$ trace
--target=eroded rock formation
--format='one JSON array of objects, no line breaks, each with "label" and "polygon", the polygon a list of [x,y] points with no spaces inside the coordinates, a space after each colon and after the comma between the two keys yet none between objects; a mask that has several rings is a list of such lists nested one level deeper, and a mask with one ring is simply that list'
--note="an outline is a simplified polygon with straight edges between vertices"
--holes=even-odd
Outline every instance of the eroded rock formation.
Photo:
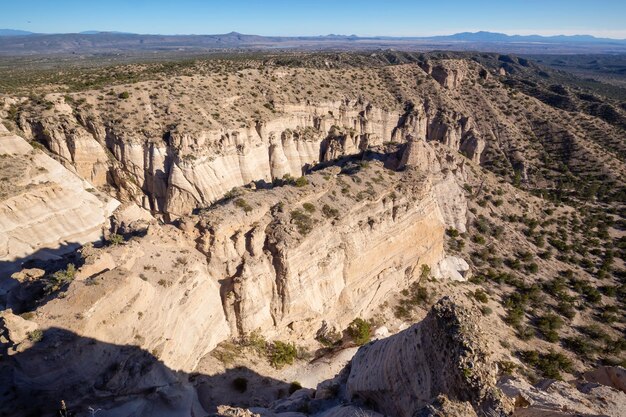
[{"label": "eroded rock formation", "polygon": [[244,334],[259,329],[289,329],[290,336],[295,338],[313,334],[322,326],[323,319],[344,328],[355,316],[366,315],[382,302],[393,289],[407,286],[419,278],[421,264],[433,267],[444,257],[443,245],[444,219],[433,195],[430,177],[425,172],[413,169],[397,172],[384,169],[379,163],[370,163],[365,168],[355,165],[359,172],[352,175],[339,174],[339,168],[331,168],[307,176],[307,187],[280,187],[264,193],[248,193],[224,205],[210,209],[200,217],[200,250],[207,255],[211,272],[222,280],[222,295],[226,311],[234,331]]},{"label": "eroded rock formation", "polygon": [[[233,188],[255,181],[270,181],[288,175],[299,178],[307,167],[347,155],[355,155],[371,147],[390,142],[403,143],[408,134],[420,141],[437,141],[465,152],[471,159],[478,160],[485,144],[470,119],[454,111],[433,108],[428,102],[412,103],[403,111],[384,110],[370,103],[354,100],[346,100],[309,105],[286,104],[277,106],[278,114],[268,121],[249,122],[247,126],[234,129],[203,130],[169,133],[157,138],[146,138],[138,132],[120,132],[100,121],[99,115],[85,116],[78,121],[70,114],[59,111],[54,116],[24,123],[28,134],[41,137],[51,151],[96,185],[112,184],[119,190],[121,199],[131,199],[147,209],[176,216],[189,214],[195,207],[204,207],[220,199]],[[62,102],[56,107],[65,108]]]},{"label": "eroded rock formation", "polygon": [[435,305],[423,321],[389,338],[362,347],[353,359],[347,386],[348,394],[353,400],[358,399],[371,403],[383,414],[404,417],[414,416],[416,412],[432,403],[439,396],[444,396],[453,402],[468,403],[476,414],[482,416],[504,416],[512,410],[512,405],[496,387],[496,367],[490,360],[482,331],[477,320],[479,312],[455,303],[445,297]]},{"label": "eroded rock formation", "polygon": [[11,134],[0,124],[0,167],[3,177],[0,187],[0,274],[9,275],[20,267],[15,260],[25,260],[33,255],[39,258],[53,258],[57,255],[74,250],[82,244],[100,239],[104,229],[108,229],[108,218],[120,203],[98,191],[90,184],[41,151],[33,148],[23,138]]}]

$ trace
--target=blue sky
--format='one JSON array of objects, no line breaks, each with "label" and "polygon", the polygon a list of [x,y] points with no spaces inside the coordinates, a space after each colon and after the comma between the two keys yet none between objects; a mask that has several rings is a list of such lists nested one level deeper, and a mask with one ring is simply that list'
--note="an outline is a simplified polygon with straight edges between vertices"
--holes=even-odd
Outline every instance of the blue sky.
[{"label": "blue sky", "polygon": [[626,0],[502,0],[494,1],[474,0],[377,0],[342,1],[318,0],[313,1],[259,0],[202,1],[198,0],[105,0],[0,0],[0,28],[22,29],[37,32],[75,32],[87,30],[103,30],[168,34],[211,34],[235,31],[243,33],[266,35],[286,35],[353,34],[362,35],[419,36],[483,30],[502,32],[512,34],[587,34],[626,39]]}]

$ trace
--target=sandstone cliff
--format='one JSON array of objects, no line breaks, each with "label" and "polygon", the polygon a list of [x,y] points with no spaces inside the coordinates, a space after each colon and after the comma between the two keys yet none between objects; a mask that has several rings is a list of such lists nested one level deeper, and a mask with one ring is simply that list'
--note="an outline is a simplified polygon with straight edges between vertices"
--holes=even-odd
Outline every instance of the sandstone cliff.
[{"label": "sandstone cliff", "polygon": [[405,288],[419,278],[420,265],[435,267],[444,256],[443,245],[444,218],[433,195],[431,182],[427,173],[414,170],[399,172],[384,169],[379,163],[370,163],[351,175],[339,172],[339,168],[331,168],[307,176],[308,185],[302,187],[284,186],[265,192],[247,193],[223,205],[211,209],[201,215],[199,247],[208,257],[210,271],[222,281],[222,296],[226,311],[234,331],[244,334],[259,328],[266,332],[272,329],[295,338],[307,336],[318,330],[324,319],[343,328],[356,316],[369,314],[397,288]]},{"label": "sandstone cliff", "polygon": [[353,399],[358,399],[371,403],[383,414],[409,417],[430,404],[440,395],[454,402],[468,402],[478,416],[505,416],[512,410],[512,406],[495,387],[497,369],[490,359],[482,331],[476,318],[481,314],[445,298],[437,303],[423,321],[389,338],[362,347],[353,359],[347,384],[348,395]]},{"label": "sandstone cliff", "polygon": [[[328,87],[337,89],[331,96],[344,98],[332,100],[327,96],[317,101],[283,96],[278,84],[289,78],[276,72],[277,81],[271,84],[255,70],[245,74],[258,84],[244,85],[241,95],[219,90],[225,86],[213,86],[211,79],[176,80],[175,86],[145,84],[150,89],[168,91],[190,82],[205,86],[210,93],[196,97],[202,121],[194,120],[179,95],[171,98],[163,111],[154,100],[159,94],[139,94],[118,107],[88,93],[74,97],[50,94],[47,98],[55,107],[32,116],[22,115],[20,124],[26,135],[39,140],[65,163],[97,186],[109,184],[115,187],[121,200],[133,200],[146,209],[176,217],[188,214],[195,208],[207,206],[221,198],[233,188],[255,181],[270,182],[285,175],[298,177],[311,165],[345,156],[358,154],[369,148],[388,142],[404,143],[408,134],[421,141],[436,141],[463,152],[472,160],[479,161],[485,146],[484,137],[468,109],[460,106],[434,81],[426,83],[423,97],[410,92],[405,103],[390,104],[391,91],[384,90],[387,78],[381,79],[381,98],[369,100],[354,96],[351,85],[341,85],[340,80],[330,79]],[[466,64],[463,74],[444,82],[458,86],[463,80],[477,78],[478,66]],[[268,102],[261,113],[244,99],[246,90],[256,98],[259,88]],[[403,90],[407,79],[425,77],[419,67],[412,67],[409,74],[392,74]],[[307,74],[295,71],[293,77],[326,77],[319,73]],[[200,92],[183,87],[186,94],[195,95]],[[442,66],[457,67],[458,63],[445,61]],[[79,109],[75,108],[77,102],[87,102]],[[211,121],[219,114],[219,124]],[[225,113],[211,113],[215,108]],[[157,114],[165,120],[154,120]]]},{"label": "sandstone cliff", "polygon": [[74,250],[82,244],[98,240],[102,237],[103,229],[107,229],[108,218],[120,203],[99,192],[89,183],[68,170],[43,152],[33,148],[23,139],[8,132],[0,124],[0,167],[3,177],[0,186],[0,275],[9,275],[20,267],[17,261],[24,261],[32,255],[45,259]]}]

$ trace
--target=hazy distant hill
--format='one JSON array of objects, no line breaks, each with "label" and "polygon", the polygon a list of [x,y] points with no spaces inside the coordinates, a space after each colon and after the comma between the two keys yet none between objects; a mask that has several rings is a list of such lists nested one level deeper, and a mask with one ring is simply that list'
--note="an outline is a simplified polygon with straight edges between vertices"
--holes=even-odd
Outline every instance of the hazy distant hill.
[{"label": "hazy distant hill", "polygon": [[552,36],[530,35],[510,35],[499,33],[481,31],[479,32],[464,32],[451,35],[430,37],[429,39],[468,41],[489,42],[538,42],[561,43],[617,43],[626,44],[626,39],[597,38],[590,35],[558,35]]},{"label": "hazy distant hill", "polygon": [[6,29],[5,29],[0,29],[0,36],[22,36],[31,35],[34,33],[32,32],[20,30]]},{"label": "hazy distant hill", "polygon": [[0,31],[0,55],[76,54],[90,54],[132,52],[181,51],[195,51],[202,52],[232,49],[270,49],[311,50],[330,49],[345,50],[391,48],[401,50],[470,50],[521,53],[626,53],[626,40],[597,38],[587,35],[565,36],[551,36],[547,37],[536,35],[523,36],[489,32],[461,33],[445,36],[421,37],[365,37],[338,35],[289,37],[249,35],[233,32],[225,34],[203,35],[153,35],[112,32],[88,31],[75,34],[35,34],[28,32],[4,29]]}]

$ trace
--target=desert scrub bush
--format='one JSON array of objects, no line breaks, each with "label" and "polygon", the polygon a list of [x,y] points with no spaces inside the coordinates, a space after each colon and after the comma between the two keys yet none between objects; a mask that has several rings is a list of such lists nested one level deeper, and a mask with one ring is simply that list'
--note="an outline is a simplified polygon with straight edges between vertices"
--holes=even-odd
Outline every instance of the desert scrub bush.
[{"label": "desert scrub bush", "polygon": [[419,282],[415,282],[407,289],[402,290],[401,293],[402,297],[394,310],[395,317],[401,319],[409,319],[411,316],[414,308],[419,305],[426,305],[430,303],[431,299],[431,295],[426,287],[420,285]]},{"label": "desert scrub bush", "polygon": [[561,371],[566,372],[572,372],[572,363],[565,355],[550,350],[548,353],[540,353],[536,351],[520,351],[519,355],[523,362],[534,368],[545,378],[562,380]]},{"label": "desert scrub bush", "polygon": [[478,244],[483,245],[486,243],[485,239],[482,235],[478,234],[476,234],[472,236],[472,240],[473,242]]},{"label": "desert scrub bush", "polygon": [[339,215],[339,210],[330,206],[326,203],[322,208],[322,214],[327,218],[337,218]]},{"label": "desert scrub bush", "polygon": [[248,202],[242,198],[239,198],[234,201],[234,203],[235,205],[240,208],[246,213],[248,213],[252,211],[253,210],[252,206],[250,206]]},{"label": "desert scrub bush", "polygon": [[244,377],[237,377],[232,381],[232,385],[235,390],[241,393],[243,393],[247,391],[248,385],[248,380]]},{"label": "desert scrub bush", "polygon": [[316,210],[316,208],[314,204],[307,202],[308,203],[304,203],[303,206],[304,210],[308,213],[314,213]]},{"label": "desert scrub bush", "polygon": [[30,320],[34,318],[35,317],[35,313],[33,312],[25,312],[21,314],[20,313],[20,318],[21,317],[25,320]]},{"label": "desert scrub bush", "polygon": [[598,349],[594,344],[590,342],[585,338],[578,336],[574,337],[568,337],[563,340],[563,344],[566,348],[574,353],[580,357],[585,358],[589,358],[591,354],[597,353]]},{"label": "desert scrub bush", "polygon": [[118,95],[118,98],[126,100],[127,99],[130,97],[130,93],[126,91],[124,91]]},{"label": "desert scrub bush", "polygon": [[478,289],[472,293],[472,296],[478,301],[482,303],[487,303],[489,299],[487,294],[484,290],[480,289]]},{"label": "desert scrub bush", "polygon": [[532,273],[537,273],[539,269],[538,264],[534,262],[527,264],[523,267],[525,268],[527,272]]},{"label": "desert scrub bush", "polygon": [[299,233],[304,236],[311,232],[313,230],[314,220],[308,215],[301,210],[297,209],[290,212],[291,220],[294,222]]},{"label": "desert scrub bush", "polygon": [[295,181],[294,185],[297,187],[303,187],[307,185],[308,184],[308,180],[303,176],[300,177],[295,180]]},{"label": "desert scrub bush", "polygon": [[558,331],[563,325],[563,320],[558,316],[554,314],[547,314],[537,319],[537,326],[539,330],[547,341],[554,343],[559,340],[559,336]]},{"label": "desert scrub bush", "polygon": [[263,356],[268,354],[268,348],[269,344],[266,340],[261,334],[260,329],[257,329],[252,332],[246,335],[241,342],[241,345],[250,348],[254,351],[259,355]]},{"label": "desert scrub bush", "polygon": [[36,329],[32,331],[27,333],[27,337],[31,342],[36,343],[42,340],[43,338],[43,331],[39,329]]},{"label": "desert scrub bush", "polygon": [[114,233],[110,235],[108,241],[109,245],[114,246],[116,246],[124,242],[124,238],[123,236],[116,233]]},{"label": "desert scrub bush", "polygon": [[349,325],[346,331],[349,337],[359,346],[369,342],[370,338],[371,328],[370,324],[366,321],[360,318],[355,318]]},{"label": "desert scrub bush", "polygon": [[292,381],[294,382],[291,382],[289,387],[288,392],[290,395],[299,390],[302,389],[302,385],[297,381]]},{"label": "desert scrub bush", "polygon": [[294,343],[287,343],[280,341],[274,341],[269,350],[269,356],[270,364],[277,369],[281,369],[283,366],[292,364],[297,355],[297,349]]},{"label": "desert scrub bush", "polygon": [[65,270],[60,270],[55,272],[50,276],[46,278],[45,283],[44,290],[46,294],[50,294],[59,290],[65,285],[70,283],[74,280],[76,273],[76,269],[74,264],[69,263]]},{"label": "desert scrub bush", "polygon": [[225,365],[229,365],[234,363],[235,359],[240,355],[240,347],[233,343],[228,341],[224,341],[217,345],[217,347],[209,354],[221,362]]},{"label": "desert scrub bush", "polygon": [[556,311],[561,315],[569,319],[573,319],[576,315],[576,311],[574,306],[572,302],[563,300],[558,303],[556,307]]}]

